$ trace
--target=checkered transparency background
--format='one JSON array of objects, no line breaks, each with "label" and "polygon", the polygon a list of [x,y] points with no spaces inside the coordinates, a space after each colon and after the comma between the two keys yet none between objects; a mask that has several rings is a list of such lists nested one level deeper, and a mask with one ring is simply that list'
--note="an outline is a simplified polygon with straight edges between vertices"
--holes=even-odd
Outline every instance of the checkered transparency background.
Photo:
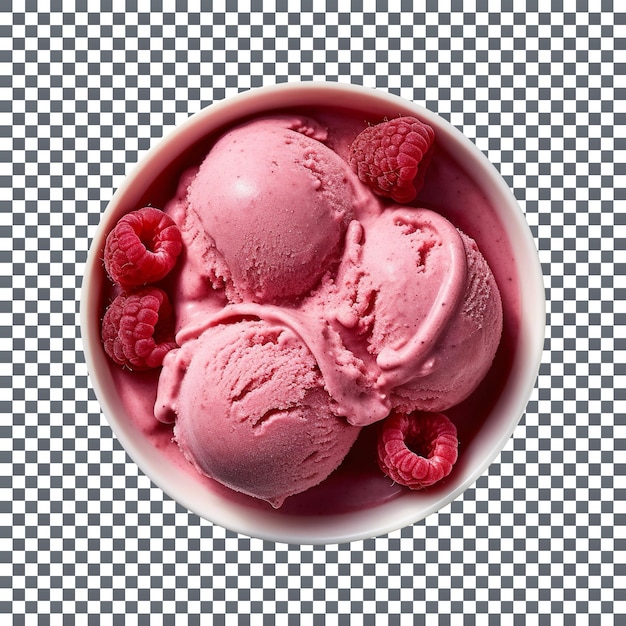
[{"label": "checkered transparency background", "polygon": [[[453,624],[608,624],[626,621],[626,445],[625,390],[626,13],[618,0],[475,1],[227,2],[4,0],[0,5],[0,463],[0,624],[175,623],[274,624],[362,623]],[[128,171],[160,137],[202,107],[252,87],[300,79],[352,82],[386,90],[425,105],[465,132],[499,169],[523,208],[537,245],[545,277],[548,328],[538,382],[518,429],[485,475],[453,503],[416,525],[373,539],[323,547],[276,544],[239,535],[200,519],[169,499],[141,473],[114,438],[90,386],[79,331],[79,296],[87,250],[103,210]]]}]

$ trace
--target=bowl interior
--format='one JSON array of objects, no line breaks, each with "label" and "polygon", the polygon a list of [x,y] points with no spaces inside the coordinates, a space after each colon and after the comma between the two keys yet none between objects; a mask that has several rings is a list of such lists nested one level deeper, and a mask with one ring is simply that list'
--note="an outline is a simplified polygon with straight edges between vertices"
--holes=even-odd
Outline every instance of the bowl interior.
[{"label": "bowl interior", "polygon": [[[147,476],[171,497],[190,510],[210,521],[242,534],[288,543],[338,543],[375,536],[415,523],[449,503],[474,483],[485,471],[506,443],[521,418],[535,383],[543,346],[545,323],[545,307],[543,281],[535,245],[521,209],[498,172],[472,143],[443,119],[419,106],[389,94],[357,86],[328,83],[290,83],[249,91],[210,106],[194,115],[158,143],[135,168],[115,194],[102,218],[89,252],[81,296],[81,325],[84,350],[91,381],[104,413],[124,448]],[[376,507],[337,515],[278,515],[274,510],[257,510],[207,489],[202,483],[191,480],[185,469],[164,460],[159,452],[129,418],[119,396],[100,342],[100,316],[105,278],[100,264],[106,235],[123,214],[147,201],[149,192],[166,200],[174,195],[178,178],[187,166],[201,157],[210,141],[222,129],[245,117],[278,108],[329,105],[366,110],[372,115],[381,117],[399,114],[413,114],[430,123],[435,129],[438,143],[457,157],[482,194],[495,209],[517,265],[524,270],[518,272],[519,292],[519,324],[507,383],[491,410],[481,432],[463,452],[463,462],[447,480],[445,489],[428,492],[410,492]]]}]

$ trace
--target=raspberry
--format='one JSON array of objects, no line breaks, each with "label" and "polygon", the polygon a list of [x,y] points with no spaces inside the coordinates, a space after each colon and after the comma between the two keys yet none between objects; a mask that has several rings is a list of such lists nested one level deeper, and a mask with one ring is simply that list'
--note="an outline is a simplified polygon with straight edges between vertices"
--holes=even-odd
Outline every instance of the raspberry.
[{"label": "raspberry", "polygon": [[122,217],[106,239],[104,254],[104,265],[109,276],[125,288],[137,286],[158,281],[168,274],[174,266],[182,248],[181,234],[174,221],[166,214],[154,207],[144,207]]},{"label": "raspberry", "polygon": [[102,339],[105,351],[114,362],[130,369],[140,370],[160,367],[164,357],[169,351],[177,346],[174,339],[173,311],[167,295],[161,289],[154,287],[147,287],[130,294],[122,293],[115,298],[105,313],[102,324]]},{"label": "raspberry", "polygon": [[360,133],[351,144],[349,160],[351,166],[361,180],[379,195],[390,198],[399,203],[406,203],[413,200],[423,185],[424,174],[432,154],[429,150],[434,140],[434,129],[414,117],[399,117],[367,128]]},{"label": "raspberry", "polygon": [[415,490],[430,486],[447,476],[458,458],[458,444],[456,427],[445,415],[438,413],[415,412],[411,414],[393,413],[383,422],[378,439],[378,461],[382,471],[396,482]]}]

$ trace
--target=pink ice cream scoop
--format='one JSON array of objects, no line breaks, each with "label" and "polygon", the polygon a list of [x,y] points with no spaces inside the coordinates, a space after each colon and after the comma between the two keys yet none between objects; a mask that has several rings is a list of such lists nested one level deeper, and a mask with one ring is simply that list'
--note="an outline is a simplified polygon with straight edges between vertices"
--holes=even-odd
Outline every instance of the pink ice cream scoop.
[{"label": "pink ice cream scoop", "polygon": [[465,250],[467,267],[463,293],[455,315],[450,319],[441,333],[437,346],[430,350],[421,370],[393,390],[393,405],[406,412],[417,410],[434,412],[445,411],[466,399],[476,388],[490,369],[501,339],[503,324],[502,304],[498,287],[490,268],[473,239],[459,232]]},{"label": "pink ice cream scoop", "polygon": [[267,501],[278,508],[286,497],[306,490],[324,480],[342,462],[361,430],[335,414],[333,401],[327,392],[315,360],[307,348],[291,330],[280,325],[258,320],[243,320],[209,327],[197,339],[188,341],[181,349],[171,352],[166,359],[160,380],[156,408],[157,418],[167,421],[176,416],[174,435],[183,454],[200,472],[235,490]]},{"label": "pink ice cream scoop", "polygon": [[189,186],[187,195],[173,212],[184,214],[179,218],[188,249],[188,259],[215,285],[224,287],[229,301],[275,302],[301,296],[312,288],[332,263],[339,259],[345,229],[359,203],[359,183],[347,163],[325,144],[327,130],[311,118],[277,116],[257,120],[241,125],[225,133],[213,146]]},{"label": "pink ice cream scoop", "polygon": [[[447,219],[429,209],[389,208],[374,221],[364,226],[355,222],[350,227],[344,260],[338,271],[334,316],[338,332],[347,346],[364,345],[363,358],[376,378],[375,387],[387,398],[390,405],[405,411],[442,411],[462,401],[473,391],[489,369],[500,341],[502,326],[502,311],[500,295],[492,273],[473,240],[456,229]],[[364,425],[359,419],[352,418],[350,422]]]}]

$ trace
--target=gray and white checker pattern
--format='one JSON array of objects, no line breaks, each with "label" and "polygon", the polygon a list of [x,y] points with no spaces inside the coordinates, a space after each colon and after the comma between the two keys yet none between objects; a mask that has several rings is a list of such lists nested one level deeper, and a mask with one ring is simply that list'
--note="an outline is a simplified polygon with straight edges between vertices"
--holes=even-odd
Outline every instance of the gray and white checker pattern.
[{"label": "gray and white checker pattern", "polygon": [[[0,447],[0,624],[323,624],[626,624],[626,444],[626,280],[626,13],[618,0],[336,1],[119,1],[4,0],[0,5]],[[201,520],[171,501],[140,472],[114,438],[90,387],[81,347],[78,298],[87,250],[102,211],[127,171],[161,135],[205,105],[251,87],[296,79],[353,82],[388,90],[437,111],[468,135],[500,170],[525,211],[542,259],[548,303],[548,325],[544,357],[537,385],[520,426],[487,473],[457,501],[418,524],[376,539],[323,547],[276,544],[240,536]]]}]

